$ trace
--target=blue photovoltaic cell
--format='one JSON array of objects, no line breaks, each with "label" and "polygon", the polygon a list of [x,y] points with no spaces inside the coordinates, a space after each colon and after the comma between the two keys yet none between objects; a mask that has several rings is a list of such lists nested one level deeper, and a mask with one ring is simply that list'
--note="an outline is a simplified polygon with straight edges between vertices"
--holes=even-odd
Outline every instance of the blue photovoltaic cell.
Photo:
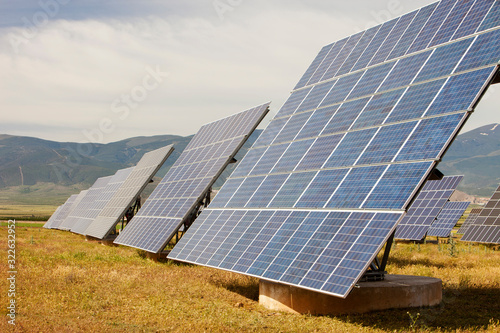
[{"label": "blue photovoltaic cell", "polygon": [[416,74],[420,71],[432,52],[431,51],[427,51],[405,58],[404,58],[397,62],[393,69],[386,79],[380,87],[378,91],[383,91],[393,89],[399,87],[408,85],[414,81]]},{"label": "blue photovoltaic cell", "polygon": [[500,244],[500,185],[490,199],[479,213],[477,217],[471,225],[470,225],[461,239],[463,241],[486,243]]},{"label": "blue photovoltaic cell", "polygon": [[306,71],[295,87],[294,89],[298,89],[301,88],[306,85],[314,73],[321,64],[324,59],[327,55],[328,53],[335,44],[336,43],[333,43],[322,48],[318,54],[313,62]]},{"label": "blue photovoltaic cell", "polygon": [[428,236],[443,237],[449,237],[453,228],[454,228],[460,218],[468,207],[471,202],[447,202],[446,204],[439,214],[434,222],[429,229],[427,233]]},{"label": "blue photovoltaic cell", "polygon": [[474,3],[474,0],[467,0],[463,1],[457,1],[455,6],[434,37],[429,46],[433,46],[448,42],[454,34]]},{"label": "blue photovoltaic cell", "polygon": [[[352,36],[334,44],[309,82],[310,95],[294,110],[294,117],[288,117],[290,111],[280,112],[249,151],[248,167],[241,163],[209,207],[205,209],[171,252],[169,258],[245,274],[271,281],[302,287],[340,297],[346,297],[393,233],[408,207],[457,134],[488,85],[499,60],[498,49],[477,43],[486,37],[463,34],[480,23],[464,24],[469,17],[479,20],[485,11],[483,7],[463,2],[444,0]],[[491,31],[490,43],[496,43],[499,38]],[[441,44],[428,48],[431,42]],[[462,41],[453,37],[460,34]]]},{"label": "blue photovoltaic cell", "polygon": [[380,28],[365,51],[353,67],[352,71],[358,70],[364,68],[366,68],[375,54],[399,20],[398,18],[389,21],[384,23]]},{"label": "blue photovoltaic cell", "polygon": [[337,73],[337,75],[342,75],[350,72],[352,68],[373,38],[378,31],[381,26],[376,26],[366,31],[365,33],[347,59]]},{"label": "blue photovoltaic cell", "polygon": [[406,89],[402,89],[395,90],[384,94],[378,94],[374,96],[363,110],[355,122],[351,127],[351,129],[357,129],[367,127],[381,125],[393,109],[396,104],[402,96]]},{"label": "blue photovoltaic cell", "polygon": [[414,83],[425,81],[443,76],[449,75],[453,70],[461,59],[464,54],[473,41],[473,37],[468,39],[464,40],[438,48],[432,55],[416,78]]},{"label": "blue photovoltaic cell", "polygon": [[419,241],[425,237],[428,230],[455,190],[464,176],[448,176],[438,180],[431,180],[427,181],[408,210],[407,213],[397,227],[395,235],[395,239],[401,239]]},{"label": "blue photovoltaic cell", "polygon": [[402,36],[415,16],[417,12],[411,12],[401,17],[391,32],[387,37],[377,52],[371,60],[370,65],[374,65],[383,62],[388,56]]},{"label": "blue photovoltaic cell", "polygon": [[[134,247],[155,253],[161,252],[168,243],[190,216],[206,195],[210,188],[268,112],[269,103],[267,103],[205,125],[200,129],[133,219],[114,241],[118,244]],[[275,176],[271,176],[272,182],[265,183],[257,198],[263,202],[269,202],[288,175],[282,175],[280,180]],[[232,180],[228,182],[231,192],[247,190],[248,200],[265,177],[250,178],[254,183]],[[221,195],[227,202],[233,197],[228,193]],[[241,206],[245,204],[240,196],[234,200]]]},{"label": "blue photovoltaic cell", "polygon": [[481,25],[478,29],[478,33],[479,32],[492,28],[497,27],[500,23],[500,3],[497,1],[483,1],[486,2],[493,2],[493,5],[484,20]]},{"label": "blue photovoltaic cell", "polygon": [[321,80],[322,77],[339,54],[342,50],[345,45],[348,41],[349,38],[346,38],[337,42],[336,42],[315,72],[307,84],[314,84]]},{"label": "blue photovoltaic cell", "polygon": [[475,68],[498,63],[497,62],[500,54],[500,30],[494,30],[496,31],[489,32],[482,35],[478,36],[471,48],[465,56],[463,61],[462,61],[456,71],[463,71]]},{"label": "blue photovoltaic cell", "polygon": [[466,17],[462,22],[460,26],[452,37],[452,40],[458,39],[463,37],[474,33],[477,29],[487,14],[492,5],[496,1],[476,1],[474,5],[469,12]]},{"label": "blue photovoltaic cell", "polygon": [[418,13],[405,33],[401,38],[398,43],[394,48],[390,55],[389,54],[388,60],[396,58],[405,55],[407,51],[414,41],[416,37],[429,19],[432,14],[436,8],[439,2],[436,2],[420,9]]},{"label": "blue photovoltaic cell", "polygon": [[472,209],[460,228],[457,232],[457,234],[465,234],[468,230],[470,227],[475,221],[482,209],[480,208],[475,208],[473,209]]},{"label": "blue photovoltaic cell", "polygon": [[444,0],[439,2],[439,4],[426,24],[421,31],[408,51],[407,54],[413,53],[422,50],[426,48],[436,33],[448,16],[457,1],[458,0]]},{"label": "blue photovoltaic cell", "polygon": [[280,110],[278,117],[282,117],[290,115],[294,113],[295,111],[304,100],[311,90],[312,88],[311,87],[297,91],[290,95],[288,99],[284,104]]},{"label": "blue photovoltaic cell", "polygon": [[363,36],[364,32],[359,33],[351,36],[347,42],[344,46],[342,50],[330,66],[321,79],[322,80],[327,80],[332,78],[336,76],[336,74],[345,61],[352,51],[357,44],[361,37]]}]

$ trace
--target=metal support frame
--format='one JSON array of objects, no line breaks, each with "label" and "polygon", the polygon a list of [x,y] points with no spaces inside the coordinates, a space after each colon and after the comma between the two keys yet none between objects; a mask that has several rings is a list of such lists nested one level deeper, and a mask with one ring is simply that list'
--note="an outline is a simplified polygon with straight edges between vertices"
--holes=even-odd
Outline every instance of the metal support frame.
[{"label": "metal support frame", "polygon": [[386,269],[387,264],[389,257],[390,252],[393,244],[395,233],[395,231],[387,241],[382,259],[380,260],[376,257],[368,269],[360,280],[360,282],[381,281],[385,279],[385,274],[387,274]]},{"label": "metal support frame", "polygon": [[[126,225],[130,222],[135,215],[140,210],[141,206],[141,197],[139,196],[131,207],[129,207],[125,214],[121,219],[121,229],[119,230],[123,230]],[[116,233],[116,230],[113,231]]]}]

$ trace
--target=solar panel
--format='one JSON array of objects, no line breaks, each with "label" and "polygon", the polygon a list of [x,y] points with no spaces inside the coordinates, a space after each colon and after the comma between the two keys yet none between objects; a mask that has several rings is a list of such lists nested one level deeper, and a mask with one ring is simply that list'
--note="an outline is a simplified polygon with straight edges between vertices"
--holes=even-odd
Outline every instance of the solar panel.
[{"label": "solar panel", "polygon": [[443,209],[439,214],[427,233],[428,236],[443,237],[449,237],[452,230],[455,226],[468,207],[471,202],[447,202]]},{"label": "solar panel", "polygon": [[[461,240],[473,242],[488,243],[500,244],[500,185],[488,202],[481,211],[473,223],[465,233]],[[500,7],[499,9],[499,16],[500,14]]]},{"label": "solar panel", "polygon": [[206,125],[202,127],[139,211],[132,220],[116,239],[115,243],[138,248],[155,253],[160,252],[169,242],[204,197],[209,189],[268,112],[269,103],[262,105]]},{"label": "solar panel", "polygon": [[482,209],[480,208],[473,208],[470,212],[466,219],[463,223],[459,230],[458,229],[457,234],[465,234],[466,232],[469,228],[473,224],[475,220],[478,216]]},{"label": "solar panel", "polygon": [[99,239],[103,239],[113,232],[117,224],[131,206],[133,204],[152,178],[161,167],[173,150],[172,144],[165,147],[146,153],[141,159],[120,187],[95,219],[90,225],[85,232],[86,235]]},{"label": "solar panel", "polygon": [[49,229],[51,228],[51,224],[53,223],[57,216],[60,209],[61,209],[62,205],[58,207],[57,207],[55,211],[51,216],[46,222],[43,227]]},{"label": "solar panel", "polygon": [[428,180],[408,210],[408,212],[398,225],[395,235],[395,239],[413,240],[417,241],[422,240],[440,212],[446,204],[464,176],[448,176],[438,180]]},{"label": "solar panel", "polygon": [[135,168],[132,167],[119,170],[109,179],[106,185],[102,190],[97,193],[92,193],[96,195],[90,207],[86,210],[84,214],[78,214],[84,216],[78,219],[80,220],[71,228],[71,231],[78,234],[85,235],[86,230],[92,223],[102,210],[108,203],[118,190],[133,170]]},{"label": "solar panel", "polygon": [[78,194],[74,194],[69,197],[64,204],[60,206],[60,209],[59,209],[55,212],[51,218],[52,220],[51,224],[46,228],[54,229],[58,229],[59,226],[69,214],[71,211],[74,203],[78,196]]},{"label": "solar panel", "polygon": [[[168,258],[226,270],[342,297],[346,296],[362,276],[394,231],[409,204],[453,140],[497,72],[497,64],[500,57],[498,19],[493,18],[495,29],[484,31],[482,22],[492,15],[482,6],[473,6],[466,12],[459,1],[441,1],[324,47],[299,82],[290,97],[236,169],[210,205],[198,218],[170,254]],[[450,17],[448,29],[443,24]]]},{"label": "solar panel", "polygon": [[[84,190],[80,192],[72,205],[68,215],[69,216],[80,203],[83,199],[84,200],[88,193],[88,190]],[[58,228],[58,229],[63,230],[69,230],[68,226],[65,223],[67,216],[61,220],[59,225]]]},{"label": "solar panel", "polygon": [[73,210],[65,220],[60,224],[60,229],[65,230],[71,230],[74,226],[87,219],[93,220],[98,214],[100,210],[95,209],[95,204],[94,202],[96,198],[104,189],[112,176],[108,176],[97,179],[92,186],[88,191],[87,195],[75,206]]}]

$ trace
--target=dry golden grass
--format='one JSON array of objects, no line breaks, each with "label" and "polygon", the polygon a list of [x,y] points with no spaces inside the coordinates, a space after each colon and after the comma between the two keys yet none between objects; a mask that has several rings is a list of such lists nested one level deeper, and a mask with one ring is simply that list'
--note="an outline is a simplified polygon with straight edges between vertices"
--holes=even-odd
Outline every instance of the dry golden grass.
[{"label": "dry golden grass", "polygon": [[[158,263],[142,258],[137,250],[124,247],[107,247],[94,242],[87,242],[80,236],[65,232],[33,228],[19,227],[17,231],[17,293],[18,311],[15,329],[6,321],[7,282],[5,278],[0,280],[2,310],[3,318],[0,322],[0,332],[204,332],[375,332],[398,331],[500,331],[500,252],[480,245],[469,248],[467,244],[458,244],[458,253],[451,257],[446,245],[428,244],[418,246],[413,244],[396,244],[388,268],[390,273],[434,276],[443,279],[445,294],[443,305],[434,308],[392,310],[368,314],[333,317],[286,314],[268,310],[258,304],[258,280],[240,275],[202,267],[173,263]],[[0,227],[1,256],[0,270],[7,273],[7,227]],[[408,310],[413,317],[420,313],[415,323],[411,323]]]}]

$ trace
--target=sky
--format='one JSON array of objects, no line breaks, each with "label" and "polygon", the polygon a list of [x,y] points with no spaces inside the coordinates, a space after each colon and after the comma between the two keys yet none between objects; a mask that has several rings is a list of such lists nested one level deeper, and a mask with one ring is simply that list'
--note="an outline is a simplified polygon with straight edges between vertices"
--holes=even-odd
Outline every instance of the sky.
[{"label": "sky", "polygon": [[[112,142],[131,137],[171,134],[186,136],[193,134],[204,124],[270,101],[271,111],[263,126],[275,115],[322,46],[433,2],[429,0],[353,0],[349,1],[249,0],[38,0],[0,0],[0,134],[31,136],[62,142]],[[500,115],[496,108],[500,95],[490,93],[483,100],[463,131],[500,121]]]}]

